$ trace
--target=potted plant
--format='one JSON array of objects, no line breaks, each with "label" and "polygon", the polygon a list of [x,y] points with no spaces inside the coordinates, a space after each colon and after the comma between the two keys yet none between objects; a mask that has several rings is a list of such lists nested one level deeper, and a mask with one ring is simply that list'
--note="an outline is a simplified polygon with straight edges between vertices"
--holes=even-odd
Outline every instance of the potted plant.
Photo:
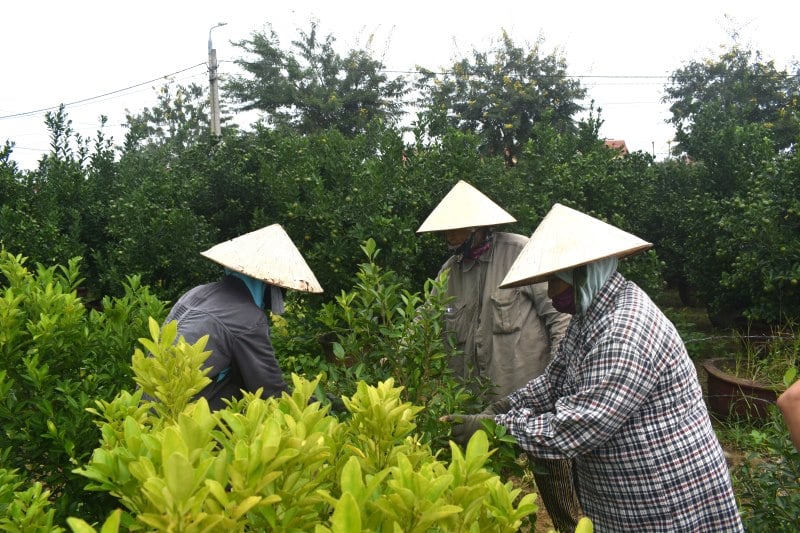
[{"label": "potted plant", "polygon": [[767,418],[768,406],[775,403],[778,396],[796,376],[800,362],[800,329],[790,325],[772,329],[767,335],[741,335],[739,347],[732,356],[712,358],[703,362],[703,366],[707,373],[708,405],[713,414],[722,419],[733,417],[763,420]]}]

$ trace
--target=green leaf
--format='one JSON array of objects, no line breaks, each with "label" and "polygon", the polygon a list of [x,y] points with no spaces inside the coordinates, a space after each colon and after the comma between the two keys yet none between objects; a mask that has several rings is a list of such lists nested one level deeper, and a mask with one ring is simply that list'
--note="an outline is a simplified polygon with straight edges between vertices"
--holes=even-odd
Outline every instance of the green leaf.
[{"label": "green leaf", "polygon": [[332,347],[334,355],[339,359],[343,359],[345,356],[345,351],[341,344],[338,342],[334,342]]},{"label": "green leaf", "polygon": [[121,521],[122,511],[121,509],[117,509],[108,516],[101,529],[101,533],[118,533]]},{"label": "green leaf", "polygon": [[342,492],[346,492],[354,494],[357,500],[360,500],[364,490],[364,486],[361,468],[359,461],[355,456],[351,456],[342,470],[341,479],[341,488]]},{"label": "green leaf", "polygon": [[236,506],[232,513],[231,517],[238,520],[248,512],[263,499],[259,496],[251,496],[246,498]]},{"label": "green leaf", "polygon": [[67,519],[67,523],[70,527],[74,533],[97,533],[97,531],[89,524],[83,520],[78,518],[70,517]]},{"label": "green leaf", "polygon": [[178,453],[172,453],[166,462],[164,474],[167,487],[176,502],[185,503],[193,492],[194,486],[194,470],[192,465],[186,457]]},{"label": "green leaf", "polygon": [[790,386],[794,381],[797,375],[797,367],[791,366],[785,371],[783,378],[783,382],[786,387]]},{"label": "green leaf", "polygon": [[331,518],[331,528],[334,533],[360,533],[361,529],[361,513],[354,497],[348,492],[344,492],[338,502]]}]

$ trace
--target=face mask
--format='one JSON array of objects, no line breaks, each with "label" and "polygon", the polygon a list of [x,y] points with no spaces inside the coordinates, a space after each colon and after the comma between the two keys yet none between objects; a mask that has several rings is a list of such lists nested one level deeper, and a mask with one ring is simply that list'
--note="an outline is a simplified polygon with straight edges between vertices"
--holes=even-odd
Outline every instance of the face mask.
[{"label": "face mask", "polygon": [[573,287],[569,285],[569,288],[552,298],[553,307],[558,311],[562,313],[567,313],[572,315],[576,314],[576,308]]}]

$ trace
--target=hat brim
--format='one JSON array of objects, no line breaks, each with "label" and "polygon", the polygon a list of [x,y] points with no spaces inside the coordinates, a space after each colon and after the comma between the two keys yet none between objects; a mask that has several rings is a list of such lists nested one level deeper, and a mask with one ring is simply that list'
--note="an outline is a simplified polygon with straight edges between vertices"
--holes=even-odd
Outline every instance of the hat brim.
[{"label": "hat brim", "polygon": [[588,215],[556,203],[536,229],[500,284],[500,288],[510,288],[551,280],[557,272],[573,268],[611,257],[622,259],[652,248],[652,244],[638,237]]},{"label": "hat brim", "polygon": [[445,231],[466,228],[485,227],[517,222],[515,218],[474,187],[462,180],[453,187],[428,216],[416,232],[419,233]]},{"label": "hat brim", "polygon": [[300,253],[288,235],[279,224],[274,224],[216,245],[200,254],[201,255],[229,269],[280,287],[311,293],[322,293],[323,289]]}]

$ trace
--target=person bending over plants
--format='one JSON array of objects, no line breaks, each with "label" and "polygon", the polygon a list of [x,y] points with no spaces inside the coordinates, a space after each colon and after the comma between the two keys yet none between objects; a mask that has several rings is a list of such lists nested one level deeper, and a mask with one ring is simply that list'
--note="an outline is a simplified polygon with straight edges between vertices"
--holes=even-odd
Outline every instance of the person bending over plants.
[{"label": "person bending over plants", "polygon": [[[487,405],[515,390],[543,372],[567,326],[570,316],[553,308],[545,284],[532,285],[521,289],[499,289],[499,284],[527,242],[527,237],[513,233],[494,231],[494,226],[516,222],[515,218],[463,179],[457,183],[429,215],[417,231],[442,233],[452,255],[441,268],[439,275],[448,271],[446,295],[453,298],[445,314],[445,329],[455,340],[454,353],[447,360],[456,377]],[[582,514],[573,483],[570,460],[530,457],[534,464],[533,475],[542,500],[555,527],[561,531],[574,531]],[[464,446],[470,435],[459,434],[460,426],[454,426],[452,434],[453,440]],[[487,393],[481,389],[480,381],[488,382],[492,389]]]},{"label": "person bending over plants", "polygon": [[463,425],[469,434],[481,428],[481,419],[489,417],[508,430],[531,456],[553,459],[573,459],[580,503],[598,531],[694,531],[735,532],[744,531],[722,447],[714,433],[694,366],[675,327],[640,288],[617,272],[618,259],[648,249],[653,245],[629,233],[560,204],[555,204],[536,230],[499,287],[509,288],[548,280],[548,292],[556,309],[574,315],[546,372],[497,402],[496,415],[449,415],[447,419]]},{"label": "person bending over plants", "polygon": [[178,335],[191,344],[209,334],[206,350],[212,351],[205,364],[211,369],[207,376],[212,380],[195,398],[205,397],[213,410],[224,408],[224,400],[242,398],[242,390],[253,392],[261,388],[264,397],[280,397],[281,393],[288,390],[271,343],[269,318],[265,310],[278,314],[283,313],[283,290],[290,289],[321,294],[321,286],[290,238],[279,224],[274,224],[216,245],[200,254],[225,268],[225,276],[220,280],[192,288],[177,300],[164,322],[177,321]]}]

